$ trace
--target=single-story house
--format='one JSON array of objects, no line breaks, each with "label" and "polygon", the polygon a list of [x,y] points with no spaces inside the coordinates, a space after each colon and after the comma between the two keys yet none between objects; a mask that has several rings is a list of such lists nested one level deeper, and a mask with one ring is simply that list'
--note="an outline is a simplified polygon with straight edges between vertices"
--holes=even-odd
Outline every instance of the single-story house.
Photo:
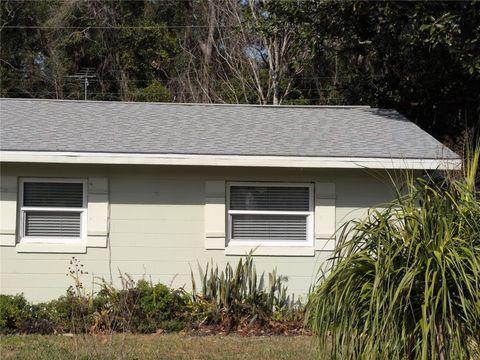
[{"label": "single-story house", "polygon": [[1,156],[0,293],[13,294],[23,292],[30,301],[43,301],[63,294],[72,281],[66,275],[71,257],[75,256],[89,273],[83,280],[88,287],[96,276],[116,281],[119,270],[137,279],[143,277],[175,287],[190,286],[190,271],[212,260],[221,266],[237,262],[239,257],[254,249],[257,270],[268,272],[276,268],[278,273],[288,277],[289,291],[298,295],[305,294],[314,280],[319,266],[331,256],[336,240],[336,231],[345,221],[365,214],[368,208],[392,200],[393,188],[387,174],[407,169],[420,173],[429,170],[459,168],[461,161],[457,155],[395,111],[359,106],[273,106],[107,102],[56,100],[0,99]]}]

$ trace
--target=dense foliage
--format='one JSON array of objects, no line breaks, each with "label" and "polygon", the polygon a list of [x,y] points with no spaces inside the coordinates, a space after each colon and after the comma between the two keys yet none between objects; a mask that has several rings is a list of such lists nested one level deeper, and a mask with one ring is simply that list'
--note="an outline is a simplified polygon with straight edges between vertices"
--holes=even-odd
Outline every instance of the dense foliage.
[{"label": "dense foliage", "polygon": [[145,281],[140,281],[133,286],[120,290],[105,285],[97,295],[93,296],[78,293],[71,288],[64,296],[46,303],[34,304],[29,303],[23,295],[0,295],[0,333],[25,333],[50,334],[55,332],[64,333],[106,333],[121,332],[152,333],[159,329],[166,332],[183,330],[187,325],[187,304],[189,297],[184,293],[172,290],[162,284],[150,284]]},{"label": "dense foliage", "polygon": [[479,150],[466,167],[466,176],[459,179],[449,178],[421,179],[415,182],[408,182],[408,188],[384,209],[373,209],[367,218],[345,225],[332,265],[311,297],[308,320],[318,337],[320,350],[334,359],[471,359],[480,357],[480,205],[474,185],[478,167]]},{"label": "dense foliage", "polygon": [[267,330],[269,324],[275,322],[278,327],[271,331],[284,332],[286,326],[291,325],[295,331],[302,327],[303,312],[299,302],[287,295],[286,278],[277,275],[275,271],[268,274],[268,287],[264,280],[264,274],[257,275],[252,256],[247,256],[234,268],[228,263],[223,271],[212,263],[209,272],[208,265],[205,273],[199,266],[201,289],[197,289],[195,279],[192,273],[193,293],[188,293],[181,289],[172,289],[160,283],[154,284],[144,280],[134,281],[127,275],[120,275],[121,287],[116,287],[102,279],[98,279],[100,288],[99,292],[93,293],[86,290],[81,280],[86,271],[78,259],[72,258],[68,273],[74,282],[64,295],[48,302],[36,304],[29,303],[22,294],[14,295],[0,295],[0,333],[31,333],[48,334],[56,332],[61,333],[144,333],[180,331],[186,329],[197,330],[203,326],[212,325],[218,327],[219,331],[225,332],[253,326]]},{"label": "dense foliage", "polygon": [[0,55],[1,97],[20,97],[84,99],[84,84],[72,76],[90,67],[95,77],[89,80],[88,98],[99,100],[300,104],[362,104],[397,109],[441,140],[456,138],[479,121],[480,90],[480,2],[423,1],[409,2],[344,2],[325,0],[298,1],[286,0],[141,0],[132,1],[100,0],[47,1],[5,0],[0,3],[1,16],[0,31],[1,40]]},{"label": "dense foliage", "polygon": [[10,296],[6,295],[0,295],[0,331],[2,332],[13,331],[22,327],[22,324],[29,319],[30,313],[28,307],[28,303],[25,298],[21,295]]}]

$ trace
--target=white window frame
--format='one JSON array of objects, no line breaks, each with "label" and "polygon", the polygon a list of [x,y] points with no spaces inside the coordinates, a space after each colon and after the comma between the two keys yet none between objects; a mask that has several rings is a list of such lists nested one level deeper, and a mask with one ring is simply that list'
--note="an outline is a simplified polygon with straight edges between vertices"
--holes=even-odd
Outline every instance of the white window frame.
[{"label": "white window frame", "polygon": [[[227,219],[227,245],[236,246],[262,246],[279,247],[283,246],[294,247],[313,247],[314,243],[314,210],[315,206],[314,201],[314,183],[270,182],[229,182],[227,185],[226,197]],[[252,239],[243,239],[239,240],[232,237],[232,216],[237,214],[260,215],[304,215],[307,219],[307,241],[276,241]],[[309,190],[309,211],[276,211],[254,210],[230,210],[230,194],[232,186],[277,187],[307,187]]]},{"label": "white window frame", "polygon": [[[87,236],[87,209],[88,205],[87,194],[87,179],[59,178],[20,178],[19,195],[19,230],[19,243],[48,243],[53,244],[86,244]],[[29,182],[62,183],[81,183],[83,187],[83,199],[81,208],[65,207],[30,207],[24,206],[24,184]],[[80,213],[80,237],[48,237],[26,236],[26,211],[53,212],[71,212]]]}]

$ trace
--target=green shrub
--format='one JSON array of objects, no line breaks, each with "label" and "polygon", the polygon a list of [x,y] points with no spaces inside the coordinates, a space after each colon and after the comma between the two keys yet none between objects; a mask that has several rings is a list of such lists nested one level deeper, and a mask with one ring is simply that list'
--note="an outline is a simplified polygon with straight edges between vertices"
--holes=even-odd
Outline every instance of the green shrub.
[{"label": "green shrub", "polygon": [[263,325],[271,320],[291,319],[294,315],[299,304],[287,295],[286,277],[278,276],[275,270],[268,274],[268,286],[266,286],[263,272],[258,278],[252,255],[251,253],[246,259],[241,259],[234,270],[228,262],[224,270],[220,271],[217,266],[207,264],[205,271],[199,266],[199,271],[201,287],[198,293],[194,276],[192,271],[193,305],[193,312],[197,317],[199,324],[220,324],[231,330],[240,325],[256,322]]},{"label": "green shrub", "polygon": [[167,331],[179,331],[186,327],[186,307],[188,300],[187,296],[183,292],[173,290],[160,283],[153,285],[144,280],[142,280],[136,283],[136,289],[139,293],[139,300],[138,305],[135,309],[135,327],[138,332],[151,332],[160,329]]},{"label": "green shrub", "polygon": [[321,357],[339,359],[468,359],[479,358],[480,330],[480,203],[477,199],[475,185],[479,155],[477,150],[463,178],[420,179],[416,182],[409,182],[409,189],[383,210],[372,209],[367,218],[353,222],[343,229],[334,258],[334,263],[312,296],[308,305],[307,318],[317,336]]},{"label": "green shrub", "polygon": [[160,283],[152,284],[144,280],[135,282],[125,276],[121,290],[117,289],[104,282],[101,284],[102,289],[93,300],[93,305],[95,312],[96,327],[101,329],[110,328],[115,331],[121,330],[144,333],[150,333],[160,329],[167,331],[179,331],[187,327],[186,308],[188,297],[181,291],[171,289]]},{"label": "green shrub", "polygon": [[45,335],[54,333],[54,332],[62,329],[59,323],[55,303],[53,302],[46,302],[42,303],[30,305],[30,318],[23,322],[22,326],[19,330],[19,332],[29,334],[40,334]]},{"label": "green shrub", "polygon": [[93,314],[95,310],[92,305],[92,301],[90,297],[84,294],[80,294],[71,287],[67,289],[66,294],[44,305],[44,307],[50,309],[50,317],[55,324],[57,329],[62,332],[80,333],[87,332],[93,321]]},{"label": "green shrub", "polygon": [[0,333],[15,333],[38,334],[50,334],[58,330],[63,329],[58,313],[56,300],[46,303],[30,304],[21,293],[16,295],[0,295]]},{"label": "green shrub", "polygon": [[142,280],[136,283],[130,280],[128,284],[124,284],[122,289],[117,289],[102,280],[100,292],[93,296],[76,291],[73,287],[69,288],[65,295],[46,303],[30,304],[23,295],[0,295],[0,333],[25,333],[50,334],[54,332],[90,333],[101,332],[134,332],[149,333],[161,329],[168,332],[183,330],[188,324],[188,311],[189,296],[181,290],[173,290],[160,283],[154,285]]},{"label": "green shrub", "polygon": [[22,294],[15,295],[0,295],[0,333],[7,333],[18,332],[22,327],[24,322],[30,318],[31,312],[30,305]]}]

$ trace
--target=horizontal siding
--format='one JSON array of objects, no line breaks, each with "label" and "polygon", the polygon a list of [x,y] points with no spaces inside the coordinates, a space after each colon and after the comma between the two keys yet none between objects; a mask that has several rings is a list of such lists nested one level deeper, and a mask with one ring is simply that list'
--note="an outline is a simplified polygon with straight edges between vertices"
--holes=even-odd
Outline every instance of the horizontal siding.
[{"label": "horizontal siding", "polygon": [[116,204],[111,210],[111,218],[118,220],[165,220],[188,219],[192,220],[203,221],[203,205],[187,205],[165,204],[132,205],[128,204]]},{"label": "horizontal siding", "polygon": [[[178,260],[174,261],[170,260],[144,260],[140,261],[136,259],[122,260],[116,260],[114,269],[112,267],[112,276],[115,277],[118,273],[118,269],[124,273],[138,277],[144,275],[190,275],[190,267],[197,274],[198,264],[203,268],[210,263],[210,259],[205,256],[196,258]],[[56,261],[45,259],[35,261],[39,268],[36,270],[32,268],[29,260],[6,260],[2,262],[2,274],[14,275],[31,274],[54,274],[66,276],[69,264],[69,259]],[[261,261],[256,258],[257,270],[268,272],[276,268],[279,274],[288,274],[289,277],[302,277],[315,275],[315,271],[312,267],[311,262],[305,262],[301,260],[293,261],[287,261],[280,257],[276,262],[268,261]],[[110,277],[107,263],[103,261],[82,260],[81,262],[90,274],[106,276]],[[216,263],[221,269],[228,263],[235,266],[240,258],[236,257],[228,257],[228,261],[219,259]],[[322,261],[326,258],[319,257],[315,260]]]},{"label": "horizontal siding", "polygon": [[[70,165],[2,165],[2,174],[19,176],[49,176],[53,173],[68,177],[108,176],[110,180],[111,205],[110,242],[111,248],[88,248],[86,254],[73,254],[89,273],[84,281],[88,289],[91,285],[91,276],[111,278],[118,282],[118,271],[130,274],[135,279],[144,278],[174,286],[190,286],[190,269],[197,273],[197,262],[203,267],[212,260],[222,268],[226,263],[237,264],[239,256],[225,256],[224,250],[204,250],[204,192],[206,180],[252,181],[335,182],[337,193],[337,225],[341,224],[347,219],[364,214],[367,207],[387,201],[391,196],[390,187],[378,180],[379,173],[372,176],[361,170],[330,170],[246,169],[225,169],[217,168],[125,166],[117,167]],[[72,254],[19,253],[12,247],[0,247],[0,292],[12,294],[22,292],[31,300],[42,301],[63,294],[72,281],[66,275]],[[315,257],[256,257],[255,261],[258,272],[269,272],[276,268],[278,274],[287,275],[289,291],[296,294],[305,294],[316,277],[318,268],[331,254],[327,252],[317,252]]]},{"label": "horizontal siding", "polygon": [[[68,270],[70,258],[67,259],[55,260],[48,258],[39,258],[31,260],[23,259],[23,257],[19,259],[3,259],[1,266],[2,274],[18,274],[27,273],[28,271],[35,270],[34,273],[41,274],[61,274],[66,276]],[[109,273],[108,264],[109,263],[102,260],[80,259],[81,262],[88,271],[91,269],[95,269],[97,273]],[[31,264],[34,260],[38,268],[34,270],[31,265]]]},{"label": "horizontal siding", "polygon": [[121,248],[134,246],[135,248],[146,247],[154,249],[161,248],[195,248],[193,247],[203,248],[203,239],[198,237],[198,233],[193,232],[187,233],[172,233],[158,231],[160,232],[148,233],[143,232],[139,237],[136,232],[126,233],[115,233],[115,247]]},{"label": "horizontal siding", "polygon": [[201,235],[204,227],[202,220],[192,220],[187,218],[167,219],[156,220],[152,219],[136,219],[128,220],[111,218],[111,222],[110,223],[112,236],[118,233],[133,233],[139,236],[143,233],[153,234],[152,233],[169,235],[174,233],[179,234],[194,234]]}]

